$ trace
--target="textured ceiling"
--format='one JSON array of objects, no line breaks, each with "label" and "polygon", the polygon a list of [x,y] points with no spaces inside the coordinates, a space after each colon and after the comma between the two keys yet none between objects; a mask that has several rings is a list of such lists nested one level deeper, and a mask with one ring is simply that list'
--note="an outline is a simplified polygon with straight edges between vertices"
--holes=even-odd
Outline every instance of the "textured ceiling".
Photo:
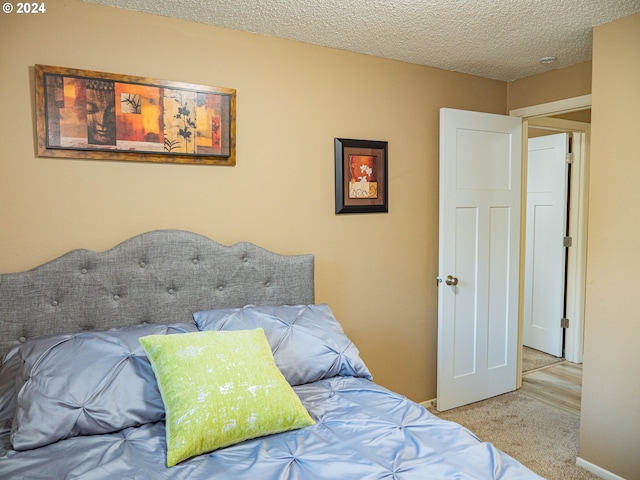
[{"label": "textured ceiling", "polygon": [[[574,64],[591,59],[592,31],[593,27],[640,11],[640,0],[212,0],[83,0],[88,2],[118,7],[313,44],[507,81]],[[539,60],[547,56],[556,56],[558,61],[549,65],[541,64]]]}]

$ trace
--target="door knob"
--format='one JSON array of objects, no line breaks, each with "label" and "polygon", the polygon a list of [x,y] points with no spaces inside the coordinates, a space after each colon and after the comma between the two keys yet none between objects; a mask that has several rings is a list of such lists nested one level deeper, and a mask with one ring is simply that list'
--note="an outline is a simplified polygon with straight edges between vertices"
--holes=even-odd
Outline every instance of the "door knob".
[{"label": "door knob", "polygon": [[445,281],[446,284],[450,286],[456,286],[458,283],[458,278],[450,275],[448,275]]}]

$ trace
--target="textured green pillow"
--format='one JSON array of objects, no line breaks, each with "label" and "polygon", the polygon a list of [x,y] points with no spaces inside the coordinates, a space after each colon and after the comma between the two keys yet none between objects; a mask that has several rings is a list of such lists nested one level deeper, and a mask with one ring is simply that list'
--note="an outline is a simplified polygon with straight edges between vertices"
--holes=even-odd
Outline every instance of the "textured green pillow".
[{"label": "textured green pillow", "polygon": [[139,339],[150,360],[165,407],[166,417],[167,466],[172,466],[188,458],[252,438],[308,426],[315,423],[275,364],[268,342],[262,329],[251,330],[195,332],[178,335],[151,335]]}]

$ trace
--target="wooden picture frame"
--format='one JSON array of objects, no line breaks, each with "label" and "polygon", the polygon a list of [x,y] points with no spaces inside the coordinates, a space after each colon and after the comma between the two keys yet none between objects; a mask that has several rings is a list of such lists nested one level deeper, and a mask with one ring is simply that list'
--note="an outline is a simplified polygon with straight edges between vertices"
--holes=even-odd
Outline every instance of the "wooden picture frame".
[{"label": "wooden picture frame", "polygon": [[50,157],[216,165],[236,165],[236,91],[233,89],[51,66],[35,65],[36,117],[38,156]]},{"label": "wooden picture frame", "polygon": [[335,214],[354,213],[388,212],[388,142],[382,141],[359,140],[340,138],[335,138],[334,144],[335,150]]}]

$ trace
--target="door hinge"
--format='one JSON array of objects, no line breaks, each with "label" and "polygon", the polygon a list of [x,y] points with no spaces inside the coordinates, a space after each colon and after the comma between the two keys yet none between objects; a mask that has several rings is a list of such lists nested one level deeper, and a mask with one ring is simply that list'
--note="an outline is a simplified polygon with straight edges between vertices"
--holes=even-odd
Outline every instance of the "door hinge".
[{"label": "door hinge", "polygon": [[561,328],[566,329],[564,328],[569,328],[569,319],[567,318],[562,318],[561,321]]},{"label": "door hinge", "polygon": [[566,236],[564,237],[563,238],[563,247],[571,247],[572,245],[572,237],[570,236]]},{"label": "door hinge", "polygon": [[566,157],[566,163],[569,164],[573,164],[574,162],[574,153],[567,153],[565,159]]}]

